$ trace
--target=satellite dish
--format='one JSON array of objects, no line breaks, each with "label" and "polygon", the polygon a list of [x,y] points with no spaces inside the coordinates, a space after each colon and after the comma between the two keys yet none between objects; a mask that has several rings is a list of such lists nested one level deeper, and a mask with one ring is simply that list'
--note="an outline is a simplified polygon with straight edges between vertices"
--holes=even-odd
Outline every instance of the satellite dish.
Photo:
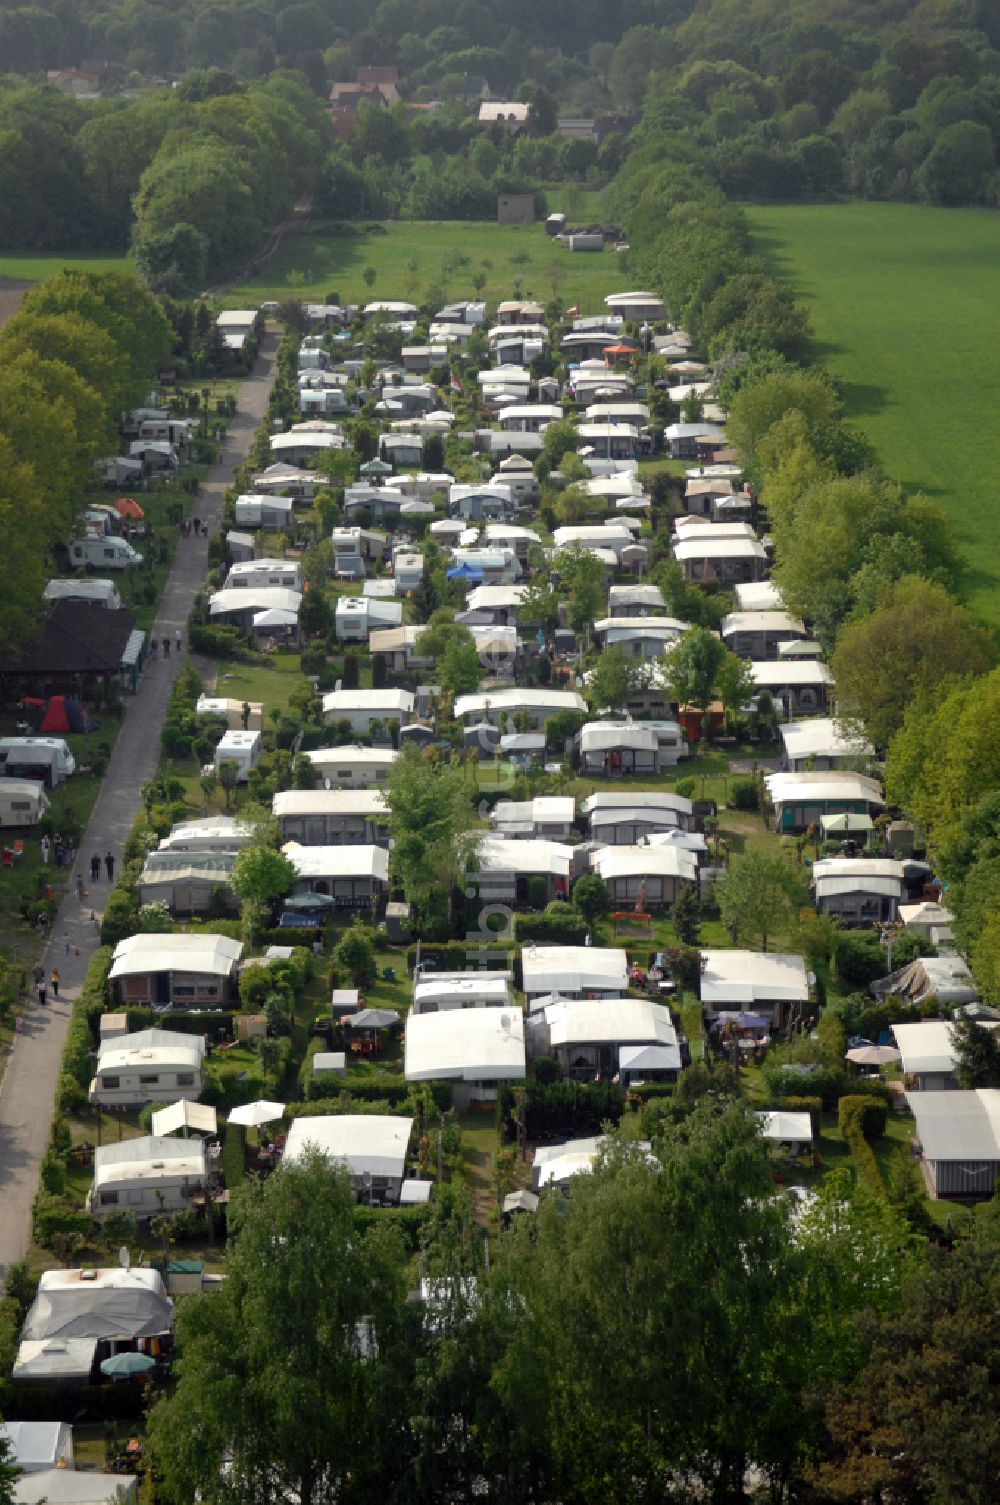
[{"label": "satellite dish", "polygon": [[118,1263],[123,1270],[128,1271],[130,1267],[130,1255],[127,1246],[120,1246],[118,1253]]}]

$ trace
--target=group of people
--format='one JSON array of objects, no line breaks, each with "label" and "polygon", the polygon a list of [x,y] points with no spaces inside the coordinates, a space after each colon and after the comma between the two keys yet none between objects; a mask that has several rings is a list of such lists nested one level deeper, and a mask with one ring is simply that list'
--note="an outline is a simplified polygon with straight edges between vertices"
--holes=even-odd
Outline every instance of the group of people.
[{"label": "group of people", "polygon": [[[94,853],[90,860],[90,872],[91,882],[96,884],[100,880],[102,860],[99,854]],[[115,857],[109,849],[103,860],[109,884],[114,882]],[[85,896],[84,877],[82,873],[78,873],[76,880],[77,892],[81,902]]]},{"label": "group of people", "polygon": [[51,987],[53,997],[59,999],[60,975],[58,968],[52,967],[47,983],[45,969],[40,963],[36,963],[32,975],[35,988],[40,1006],[45,1007],[47,1003],[48,988]]},{"label": "group of people", "polygon": [[50,857],[53,854],[56,867],[71,866],[75,858],[76,852],[75,848],[71,841],[57,832],[50,838],[46,833],[41,837],[40,847],[43,864],[48,865]]},{"label": "group of people", "polygon": [[[178,626],[174,631],[173,641],[179,658],[182,650],[182,632]],[[159,644],[157,638],[151,638],[149,645],[149,656],[151,661],[156,661],[158,654]],[[168,634],[162,638],[162,648],[164,659],[169,658],[172,640]]]},{"label": "group of people", "polygon": [[188,518],[181,519],[180,528],[183,537],[187,537],[192,534],[196,537],[200,534],[208,535],[208,524],[197,517]]}]

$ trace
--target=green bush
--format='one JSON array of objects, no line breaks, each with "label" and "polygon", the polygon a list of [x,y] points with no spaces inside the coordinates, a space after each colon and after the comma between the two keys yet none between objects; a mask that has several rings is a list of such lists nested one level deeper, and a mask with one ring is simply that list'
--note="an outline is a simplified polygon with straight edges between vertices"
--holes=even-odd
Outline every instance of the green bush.
[{"label": "green bush", "polygon": [[77,1111],[81,1105],[81,1095],[84,1101],[93,1073],[93,1052],[96,1042],[96,1021],[106,1008],[105,985],[112,958],[111,948],[102,945],[91,958],[80,993],[73,1003],[62,1055],[61,1071],[57,1096],[57,1108],[64,1113]]},{"label": "green bush", "polygon": [[809,1063],[808,1073],[787,1069],[790,1064],[776,1060],[765,1062],[761,1069],[762,1078],[772,1101],[783,1103],[789,1097],[807,1096],[819,1098],[825,1111],[832,1111],[844,1089],[844,1073],[819,1062]]},{"label": "green bush", "polygon": [[111,892],[106,902],[101,925],[101,945],[113,946],[123,939],[135,933],[138,929],[138,909],[133,892],[120,886]]},{"label": "green bush", "polygon": [[548,881],[542,874],[533,874],[528,877],[527,884],[527,894],[528,904],[531,909],[538,911],[544,909],[548,900]]},{"label": "green bush", "polygon": [[[560,1137],[575,1137],[600,1133],[604,1122],[618,1123],[624,1110],[621,1089],[614,1083],[580,1083],[573,1080],[546,1084],[534,1078],[525,1084],[524,1120],[527,1137],[532,1140]],[[503,1082],[498,1089],[498,1113],[505,1138],[515,1138],[513,1089]]]},{"label": "green bush", "polygon": [[686,776],[676,781],[673,791],[678,796],[689,799],[694,797],[697,787],[697,779],[692,776]]},{"label": "green bush", "polygon": [[738,777],[731,780],[729,787],[729,803],[731,808],[742,811],[756,811],[759,807],[759,795],[756,781],[750,777]]},{"label": "green bush", "polygon": [[233,627],[198,624],[191,622],[188,631],[188,641],[191,651],[211,657],[223,659],[232,659],[238,655],[239,647],[239,639],[236,631]]},{"label": "green bush", "polygon": [[40,1190],[35,1199],[32,1211],[32,1232],[35,1242],[46,1248],[51,1248],[63,1238],[79,1237],[86,1241],[92,1240],[94,1233],[94,1223],[89,1216],[81,1212],[66,1198]]},{"label": "green bush", "polygon": [[886,974],[886,954],[877,935],[871,932],[843,932],[837,936],[835,956],[836,973],[841,981],[851,986],[867,988],[872,982]]},{"label": "green bush", "polygon": [[517,915],[515,925],[515,937],[518,943],[533,941],[570,945],[580,945],[584,943],[588,928],[585,916],[573,906],[556,900],[547,906],[543,913],[532,915]]},{"label": "green bush", "polygon": [[881,1137],[884,1133],[887,1111],[884,1103],[873,1097],[860,1095],[848,1095],[841,1099],[838,1110],[838,1127],[849,1147],[860,1177],[870,1191],[880,1198],[884,1196],[885,1189],[880,1172],[869,1142],[871,1138]]}]

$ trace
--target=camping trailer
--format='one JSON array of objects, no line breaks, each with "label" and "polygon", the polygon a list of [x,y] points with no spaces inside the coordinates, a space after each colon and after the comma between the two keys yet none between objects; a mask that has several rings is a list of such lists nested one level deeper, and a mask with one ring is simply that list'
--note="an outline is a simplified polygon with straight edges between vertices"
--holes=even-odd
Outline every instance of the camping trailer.
[{"label": "camping trailer", "polygon": [[0,827],[17,829],[38,824],[49,808],[49,802],[45,794],[43,784],[39,781],[0,776]]},{"label": "camping trailer", "polygon": [[68,551],[71,565],[78,568],[101,569],[120,569],[142,564],[143,556],[135,551],[126,539],[118,537],[88,537],[70,541]]},{"label": "camping trailer", "polygon": [[120,610],[122,603],[117,587],[111,579],[96,577],[85,578],[49,579],[43,594],[43,599],[50,602],[69,600],[102,607],[109,610]]},{"label": "camping trailer", "polygon": [[51,737],[0,737],[0,774],[12,778],[39,780],[47,787],[52,788],[63,782],[75,771],[76,763],[64,739]]},{"label": "camping trailer", "polygon": [[262,749],[262,740],[260,731],[236,730],[226,732],[215,749],[214,764],[217,771],[224,762],[232,762],[238,766],[237,783],[247,783],[250,769],[256,767],[260,760]]}]

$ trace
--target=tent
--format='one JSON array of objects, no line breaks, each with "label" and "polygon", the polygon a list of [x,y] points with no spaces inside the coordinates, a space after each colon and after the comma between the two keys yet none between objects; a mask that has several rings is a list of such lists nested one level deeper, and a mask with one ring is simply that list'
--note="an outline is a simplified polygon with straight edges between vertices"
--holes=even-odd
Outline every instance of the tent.
[{"label": "tent", "polygon": [[144,509],[131,497],[118,497],[113,505],[121,518],[133,520],[144,520]]},{"label": "tent", "polygon": [[26,707],[32,707],[35,712],[35,730],[42,734],[53,735],[69,732],[84,732],[95,729],[96,724],[93,719],[79,702],[61,695],[53,695],[46,701],[35,699],[27,699],[23,702]]},{"label": "tent", "polygon": [[481,568],[477,568],[464,561],[459,565],[447,570],[447,579],[451,580],[468,581],[478,584],[482,583],[484,579],[484,572]]}]

